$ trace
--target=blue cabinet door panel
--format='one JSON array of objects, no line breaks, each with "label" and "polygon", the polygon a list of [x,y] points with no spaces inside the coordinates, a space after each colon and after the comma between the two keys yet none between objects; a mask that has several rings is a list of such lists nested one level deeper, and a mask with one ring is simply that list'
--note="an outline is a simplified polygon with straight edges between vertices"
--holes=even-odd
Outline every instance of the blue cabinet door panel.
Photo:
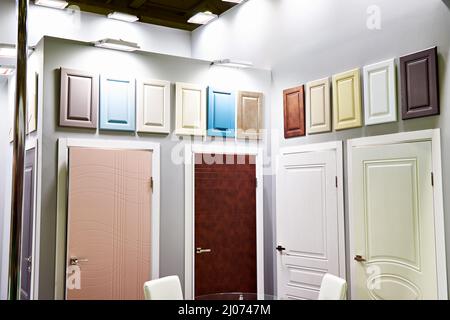
[{"label": "blue cabinet door panel", "polygon": [[234,92],[214,89],[210,87],[208,89],[208,136],[233,137],[235,136],[235,115],[236,109]]},{"label": "blue cabinet door panel", "polygon": [[102,76],[101,81],[100,112],[100,129],[106,130],[129,131],[135,131],[135,122],[136,113],[135,96],[135,79],[121,79]]}]

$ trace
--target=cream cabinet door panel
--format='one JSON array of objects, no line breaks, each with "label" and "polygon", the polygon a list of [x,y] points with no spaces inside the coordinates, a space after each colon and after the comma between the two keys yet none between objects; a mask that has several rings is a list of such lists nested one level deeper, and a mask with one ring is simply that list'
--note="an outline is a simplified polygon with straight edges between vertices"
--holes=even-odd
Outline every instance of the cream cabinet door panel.
[{"label": "cream cabinet door panel", "polygon": [[395,64],[394,59],[389,60],[364,67],[364,95],[365,117],[365,124],[370,125],[397,121],[397,108],[396,85]]},{"label": "cream cabinet door panel", "polygon": [[307,132],[308,134],[325,132],[331,131],[331,121],[330,98],[330,90],[329,77],[324,79],[318,80],[307,83],[306,88],[306,116]]},{"label": "cream cabinet door panel", "polygon": [[359,69],[355,69],[350,71],[338,74],[333,76],[333,112],[334,126],[335,130],[349,129],[350,128],[359,127],[362,125],[361,96],[361,91]]},{"label": "cream cabinet door panel", "polygon": [[170,82],[158,80],[138,80],[137,85],[137,110],[138,132],[161,133],[170,133],[170,109],[171,105],[170,100]]},{"label": "cream cabinet door panel", "polygon": [[342,171],[342,162],[338,161],[336,150],[321,150],[312,152],[282,152],[280,163],[280,168],[277,174],[277,243],[279,250],[284,250],[277,253],[277,261],[278,295],[284,299],[317,299],[323,275],[328,272],[345,278],[345,260],[343,230],[343,195],[336,186],[338,171]]},{"label": "cream cabinet door panel", "polygon": [[432,153],[430,140],[423,142],[401,143],[386,145],[349,147],[349,174],[350,214],[350,248],[352,257],[362,256],[360,261],[351,260],[352,292],[352,299],[437,299],[438,295],[436,265],[436,251],[434,218],[433,189],[431,178],[432,166]]},{"label": "cream cabinet door panel", "polygon": [[193,84],[181,83],[176,83],[176,134],[181,135],[195,135],[204,136],[206,132],[206,88],[203,86]]},{"label": "cream cabinet door panel", "polygon": [[263,111],[262,106],[263,94],[258,92],[253,92],[239,91],[237,99],[238,99],[237,108],[237,137],[241,139],[249,138],[250,139],[257,139],[261,138],[261,131],[263,128]]}]

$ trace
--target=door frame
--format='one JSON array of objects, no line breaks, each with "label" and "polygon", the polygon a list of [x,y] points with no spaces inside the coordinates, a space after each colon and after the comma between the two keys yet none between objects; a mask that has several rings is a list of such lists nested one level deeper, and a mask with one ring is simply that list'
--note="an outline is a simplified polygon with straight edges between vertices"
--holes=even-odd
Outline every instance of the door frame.
[{"label": "door frame", "polygon": [[[328,142],[294,146],[284,147],[280,149],[279,159],[284,155],[304,153],[311,153],[325,151],[336,151],[336,164],[337,186],[338,233],[339,241],[338,247],[339,249],[339,276],[344,279],[346,279],[346,272],[345,229],[344,206],[343,162],[343,141],[333,141]],[[277,199],[276,204],[277,208],[276,223],[277,233],[277,244],[279,243],[278,238],[280,231],[278,229],[280,225],[279,221],[280,217],[278,213],[281,211],[279,197],[279,187],[281,183],[277,171],[276,180]],[[281,259],[277,258],[277,274],[280,269]],[[277,276],[277,293],[280,286],[280,277]],[[278,159],[277,164],[279,169],[280,162]]]},{"label": "door frame", "polygon": [[[352,181],[350,178],[352,175],[352,150],[356,147],[363,147],[404,143],[421,142],[431,142],[432,146],[432,169],[434,181],[433,194],[436,255],[436,267],[437,279],[438,299],[447,300],[448,295],[447,286],[446,252],[445,245],[445,232],[444,219],[443,196],[442,179],[441,154],[440,129],[425,130],[409,132],[405,132],[376,136],[351,139],[347,141],[347,158],[348,186],[349,208],[349,238],[350,256],[354,251],[353,230],[355,209],[353,208]],[[354,264],[350,264],[350,295],[355,289],[354,268]]]},{"label": "door frame", "polygon": [[257,259],[257,291],[258,295],[264,295],[264,240],[263,193],[263,155],[262,148],[257,146],[235,145],[227,145],[216,143],[208,144],[186,144],[185,147],[185,241],[185,299],[190,300],[194,299],[195,293],[195,199],[195,154],[201,153],[222,154],[252,155],[255,156],[256,177],[257,181],[256,194],[256,234],[257,246],[256,251]]},{"label": "door frame", "polygon": [[57,219],[56,242],[55,271],[55,299],[60,300],[64,300],[66,295],[65,289],[66,275],[67,228],[68,188],[68,173],[69,147],[99,148],[110,149],[152,151],[152,174],[153,182],[152,205],[152,219],[151,230],[152,234],[151,271],[151,279],[155,279],[159,278],[160,227],[160,144],[158,143],[136,141],[114,140],[84,139],[60,138],[58,141],[58,170],[57,193]]}]

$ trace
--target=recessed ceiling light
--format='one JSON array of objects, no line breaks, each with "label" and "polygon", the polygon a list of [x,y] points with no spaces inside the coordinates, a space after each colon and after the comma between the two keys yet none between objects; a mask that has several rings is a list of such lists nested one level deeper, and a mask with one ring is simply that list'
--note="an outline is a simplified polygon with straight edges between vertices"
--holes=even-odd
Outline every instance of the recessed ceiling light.
[{"label": "recessed ceiling light", "polygon": [[0,44],[0,57],[7,58],[15,58],[17,55],[17,51],[14,45],[4,44]]},{"label": "recessed ceiling light", "polygon": [[139,20],[139,19],[137,16],[129,14],[118,12],[112,12],[107,15],[108,18],[122,21],[129,22],[135,22]]},{"label": "recessed ceiling light", "polygon": [[222,0],[223,2],[227,2],[234,3],[238,4],[244,1],[245,0]]},{"label": "recessed ceiling light", "polygon": [[68,2],[67,1],[59,0],[35,0],[35,4],[38,5],[52,8],[59,9],[64,9],[68,6]]},{"label": "recessed ceiling light", "polygon": [[209,11],[204,11],[206,12],[200,12],[191,17],[187,22],[190,23],[196,24],[200,24],[204,25],[217,18],[218,16]]},{"label": "recessed ceiling light", "polygon": [[220,60],[216,60],[212,62],[212,65],[229,67],[236,68],[249,68],[253,67],[253,63],[245,61],[240,61],[228,59],[224,59]]},{"label": "recessed ceiling light", "polygon": [[107,38],[107,39],[100,40],[94,43],[95,46],[98,47],[115,50],[125,51],[129,52],[138,50],[140,48],[137,43],[129,42],[128,41],[111,39]]}]

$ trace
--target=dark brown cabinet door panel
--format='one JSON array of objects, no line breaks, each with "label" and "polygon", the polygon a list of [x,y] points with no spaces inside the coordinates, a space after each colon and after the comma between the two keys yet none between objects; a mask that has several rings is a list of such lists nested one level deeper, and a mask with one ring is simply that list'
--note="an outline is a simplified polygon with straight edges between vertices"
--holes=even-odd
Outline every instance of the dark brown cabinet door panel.
[{"label": "dark brown cabinet door panel", "polygon": [[286,90],[283,91],[284,103],[284,134],[285,138],[288,138],[300,136],[305,136],[305,112],[304,85]]},{"label": "dark brown cabinet door panel", "polygon": [[438,78],[437,48],[435,47],[430,49],[405,56],[400,58],[401,85],[402,115],[402,119],[408,119],[439,114],[439,101]]}]

